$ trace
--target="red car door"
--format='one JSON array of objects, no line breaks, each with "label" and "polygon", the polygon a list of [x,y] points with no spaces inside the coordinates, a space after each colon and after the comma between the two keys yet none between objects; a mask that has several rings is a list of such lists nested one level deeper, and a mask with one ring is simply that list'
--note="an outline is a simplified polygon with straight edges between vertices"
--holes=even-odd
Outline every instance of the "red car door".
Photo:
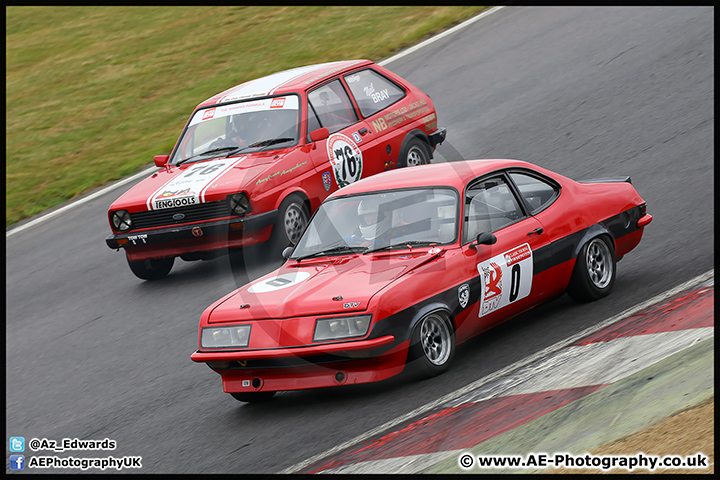
[{"label": "red car door", "polygon": [[[509,186],[507,177],[503,174],[496,174],[472,182],[466,190],[464,210],[463,235],[463,257],[465,261],[464,269],[468,277],[476,280],[473,284],[479,284],[479,298],[466,322],[465,333],[483,331],[498,323],[525,310],[542,301],[545,289],[543,283],[534,281],[534,265],[539,252],[550,243],[548,236],[543,234],[542,224],[532,216],[527,215]],[[476,244],[476,238],[482,232],[491,232],[497,240],[492,244]]]},{"label": "red car door", "polygon": [[358,180],[380,172],[368,159],[364,151],[360,132],[365,124],[360,120],[347,92],[339,77],[328,82],[308,92],[307,118],[308,130],[308,142],[311,141],[310,132],[323,127],[328,129],[329,137],[316,142],[310,153],[316,169],[322,176],[323,184],[328,192],[334,191]]}]

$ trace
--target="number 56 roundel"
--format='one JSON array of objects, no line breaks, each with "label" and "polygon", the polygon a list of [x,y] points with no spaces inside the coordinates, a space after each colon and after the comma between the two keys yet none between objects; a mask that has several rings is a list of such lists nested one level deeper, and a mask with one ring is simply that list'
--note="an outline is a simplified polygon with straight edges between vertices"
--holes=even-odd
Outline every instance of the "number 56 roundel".
[{"label": "number 56 roundel", "polygon": [[529,295],[532,285],[533,269],[532,251],[527,243],[476,265],[482,281],[479,316],[483,316]]}]

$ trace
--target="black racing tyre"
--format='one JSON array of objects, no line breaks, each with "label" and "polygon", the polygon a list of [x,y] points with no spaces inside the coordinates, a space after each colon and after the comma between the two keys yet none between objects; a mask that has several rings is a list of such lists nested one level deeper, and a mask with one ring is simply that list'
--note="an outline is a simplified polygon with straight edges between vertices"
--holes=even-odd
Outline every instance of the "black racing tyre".
[{"label": "black racing tyre", "polygon": [[248,403],[258,403],[265,402],[271,399],[277,392],[273,391],[262,391],[258,392],[233,392],[229,394],[237,400]]},{"label": "black racing tyre", "polygon": [[273,250],[273,255],[280,255],[285,248],[296,244],[309,221],[309,213],[301,197],[297,194],[292,194],[283,200],[278,211],[278,217],[273,227],[270,245]]},{"label": "black racing tyre", "polygon": [[432,312],[423,317],[414,328],[412,335],[408,359],[414,372],[424,377],[432,377],[447,371],[454,355],[455,349],[455,334],[450,322],[442,313]]},{"label": "black racing tyre", "polygon": [[425,164],[429,164],[432,156],[429,145],[424,141],[417,137],[413,137],[409,141],[404,150],[401,154],[398,160],[398,166],[399,168],[411,166],[415,166]]},{"label": "black racing tyre", "polygon": [[136,261],[131,261],[127,259],[131,271],[139,278],[145,280],[157,280],[165,277],[169,273],[173,266],[174,262],[174,257],[168,257],[170,258],[151,259]]},{"label": "black racing tyre", "polygon": [[567,292],[572,299],[579,302],[588,302],[597,300],[610,294],[616,278],[616,262],[613,245],[606,236],[599,236],[592,239],[583,246],[576,262]]}]

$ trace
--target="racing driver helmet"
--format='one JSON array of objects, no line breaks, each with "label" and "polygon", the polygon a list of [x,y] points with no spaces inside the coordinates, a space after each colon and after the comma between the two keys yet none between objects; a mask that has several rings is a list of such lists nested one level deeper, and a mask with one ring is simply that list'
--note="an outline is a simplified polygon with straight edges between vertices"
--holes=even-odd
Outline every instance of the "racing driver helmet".
[{"label": "racing driver helmet", "polygon": [[360,231],[364,239],[368,240],[372,240],[389,231],[391,222],[390,215],[383,211],[380,211],[380,202],[378,198],[366,198],[361,201],[358,206],[359,225]]}]

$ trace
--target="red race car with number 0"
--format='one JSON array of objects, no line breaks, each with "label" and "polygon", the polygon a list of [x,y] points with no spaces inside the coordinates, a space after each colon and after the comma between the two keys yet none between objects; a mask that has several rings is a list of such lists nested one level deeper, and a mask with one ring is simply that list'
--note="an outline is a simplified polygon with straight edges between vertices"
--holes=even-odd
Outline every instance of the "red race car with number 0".
[{"label": "red race car with number 0", "polygon": [[211,258],[264,242],[279,257],[283,248],[296,242],[311,214],[329,194],[360,179],[395,168],[429,163],[436,145],[444,141],[446,130],[438,127],[435,109],[430,98],[411,84],[388,70],[368,60],[353,60],[306,66],[280,72],[233,87],[199,104],[190,117],[171,154],[154,156],[155,163],[160,169],[117,199],[109,208],[108,217],[112,233],[105,240],[111,249],[124,249],[131,272],[141,279],[156,280],[168,274],[177,256],[187,261]]},{"label": "red race car with number 0", "polygon": [[652,219],[629,177],[575,181],[541,167],[517,160],[475,160],[434,164],[390,172],[359,181],[329,196],[318,209],[295,247],[283,252],[287,260],[279,269],[226,295],[203,312],[199,327],[199,347],[190,359],[204,363],[221,375],[224,391],[245,402],[268,400],[278,391],[314,388],[379,381],[401,373],[407,364],[428,377],[444,372],[452,360],[456,345],[545,301],[566,293],[578,301],[594,301],[609,294],[616,278],[616,262],[639,244],[645,227]]}]

